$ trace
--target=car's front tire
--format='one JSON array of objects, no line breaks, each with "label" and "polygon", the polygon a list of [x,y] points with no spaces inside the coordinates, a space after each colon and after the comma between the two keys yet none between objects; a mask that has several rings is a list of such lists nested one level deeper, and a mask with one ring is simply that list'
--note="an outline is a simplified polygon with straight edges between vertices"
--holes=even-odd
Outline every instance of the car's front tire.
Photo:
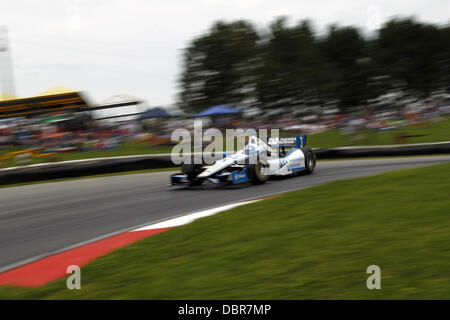
[{"label": "car's front tire", "polygon": [[261,159],[258,159],[256,164],[248,164],[247,166],[248,174],[250,181],[254,184],[262,184],[266,182],[269,178],[268,169],[269,166],[267,162]]},{"label": "car's front tire", "polygon": [[181,170],[182,172],[183,173],[187,175],[187,178],[190,183],[191,186],[197,186],[202,185],[203,181],[202,179],[198,179],[197,176],[201,171],[202,164],[196,164],[192,163],[190,164],[182,164]]}]

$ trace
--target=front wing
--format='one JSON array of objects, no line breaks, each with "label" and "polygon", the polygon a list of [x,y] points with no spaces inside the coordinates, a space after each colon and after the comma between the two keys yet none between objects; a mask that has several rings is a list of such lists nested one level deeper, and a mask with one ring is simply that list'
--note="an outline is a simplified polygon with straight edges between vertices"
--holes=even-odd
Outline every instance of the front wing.
[{"label": "front wing", "polygon": [[[234,167],[232,171],[223,172],[206,178],[200,179],[202,180],[217,184],[223,184],[228,183],[236,184],[243,183],[249,181],[248,170],[247,168],[238,169]],[[187,175],[183,173],[178,173],[171,176],[171,181],[170,185],[173,186],[191,184],[191,181],[189,181]]]}]

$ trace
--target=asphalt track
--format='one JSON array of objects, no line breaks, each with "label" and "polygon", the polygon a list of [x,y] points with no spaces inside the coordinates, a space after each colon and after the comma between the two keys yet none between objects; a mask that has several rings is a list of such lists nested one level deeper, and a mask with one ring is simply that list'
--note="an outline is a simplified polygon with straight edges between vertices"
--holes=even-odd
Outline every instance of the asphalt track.
[{"label": "asphalt track", "polygon": [[155,222],[197,211],[244,200],[311,186],[343,178],[366,176],[393,170],[450,162],[450,156],[333,161],[319,161],[314,174],[267,181],[265,184],[256,186],[250,184],[219,186],[209,184],[195,188],[168,188],[169,172],[124,175],[49,183],[7,188],[0,189],[0,271],[4,271],[33,260],[111,235]]}]

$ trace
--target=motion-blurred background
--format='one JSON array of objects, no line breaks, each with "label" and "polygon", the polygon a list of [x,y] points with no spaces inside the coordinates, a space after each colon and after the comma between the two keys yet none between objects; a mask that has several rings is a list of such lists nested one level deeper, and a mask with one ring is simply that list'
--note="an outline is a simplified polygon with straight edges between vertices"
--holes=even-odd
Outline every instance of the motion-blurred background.
[{"label": "motion-blurred background", "polygon": [[1,13],[0,48],[2,93],[0,97],[0,166],[6,167],[43,162],[123,155],[171,152],[170,133],[180,126],[192,130],[194,119],[202,119],[204,128],[278,128],[287,136],[295,132],[309,133],[311,147],[333,147],[353,145],[380,145],[446,141],[450,140],[450,28],[448,24],[449,3],[436,0],[431,6],[425,1],[391,3],[387,1],[331,4],[321,0],[314,4],[287,1],[286,10],[278,2],[256,1],[197,1],[189,8],[181,2],[152,6],[135,1],[117,1],[109,5],[96,1],[72,1],[44,6],[24,1],[32,16],[13,4]]}]

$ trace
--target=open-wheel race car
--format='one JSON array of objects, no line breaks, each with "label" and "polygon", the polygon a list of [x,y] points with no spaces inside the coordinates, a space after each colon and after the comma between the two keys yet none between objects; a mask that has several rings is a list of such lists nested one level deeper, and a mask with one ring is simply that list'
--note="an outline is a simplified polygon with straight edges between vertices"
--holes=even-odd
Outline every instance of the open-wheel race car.
[{"label": "open-wheel race car", "polygon": [[198,186],[205,182],[211,182],[216,184],[227,183],[237,184],[249,181],[255,184],[261,184],[267,181],[270,176],[280,176],[291,175],[301,172],[312,173],[316,165],[316,156],[310,148],[305,147],[306,141],[306,135],[298,135],[294,137],[282,138],[270,138],[267,144],[255,136],[250,136],[248,142],[243,149],[233,154],[227,155],[224,158],[217,160],[211,165],[201,164],[195,164],[192,158],[188,163],[182,163],[182,172],[171,175],[170,180],[170,186],[183,185]]}]

